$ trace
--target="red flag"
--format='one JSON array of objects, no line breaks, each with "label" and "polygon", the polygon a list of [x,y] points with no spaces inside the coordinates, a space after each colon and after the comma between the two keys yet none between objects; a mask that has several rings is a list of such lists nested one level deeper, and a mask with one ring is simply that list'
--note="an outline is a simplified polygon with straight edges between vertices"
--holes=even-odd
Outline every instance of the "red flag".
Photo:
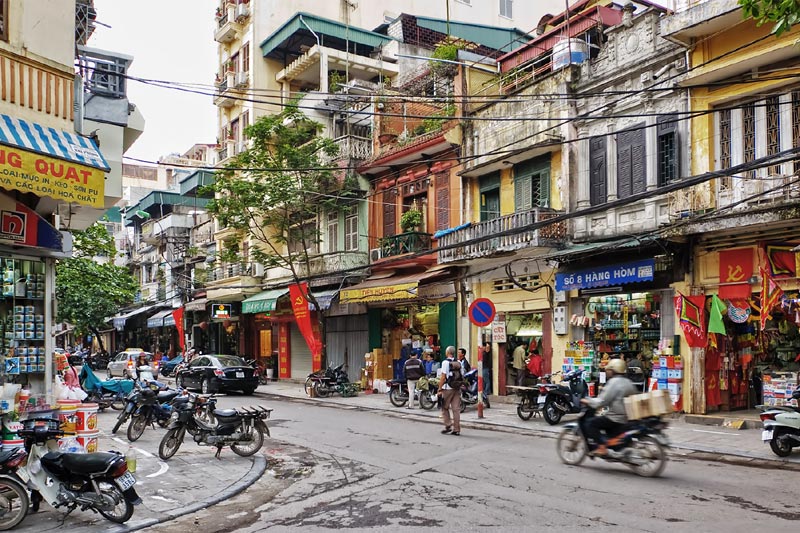
[{"label": "red flag", "polygon": [[311,316],[308,307],[308,288],[307,283],[303,283],[290,285],[289,290],[290,299],[297,325],[307,344],[312,353],[312,370],[316,371],[321,369],[321,361],[322,343],[319,339],[319,335],[312,325]]},{"label": "red flag", "polygon": [[705,328],[704,314],[705,296],[701,295],[688,297],[679,293],[674,299],[675,309],[679,319],[680,324],[687,342],[690,347],[701,348],[705,347],[707,343]]},{"label": "red flag", "polygon": [[179,346],[182,352],[185,348],[184,343],[185,343],[184,334],[184,325],[183,321],[184,313],[184,308],[183,307],[173,310],[172,315],[175,322],[176,327],[179,337]]},{"label": "red flag", "polygon": [[751,291],[749,280],[753,273],[753,249],[749,248],[742,248],[738,249],[719,251],[719,275],[721,284],[719,288],[719,297],[723,299],[744,298],[749,298]]},{"label": "red flag", "polygon": [[768,271],[773,278],[796,277],[796,253],[792,251],[794,245],[786,245],[764,244],[764,253]]},{"label": "red flag", "polygon": [[779,302],[783,294],[782,290],[770,276],[768,270],[760,266],[760,272],[762,277],[761,296],[760,322],[761,330],[765,330],[767,320],[771,318],[771,311]]}]

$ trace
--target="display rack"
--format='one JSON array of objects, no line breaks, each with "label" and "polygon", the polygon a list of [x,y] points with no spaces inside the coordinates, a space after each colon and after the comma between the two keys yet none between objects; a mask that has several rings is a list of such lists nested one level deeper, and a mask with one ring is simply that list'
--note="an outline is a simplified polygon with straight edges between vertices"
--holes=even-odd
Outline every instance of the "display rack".
[{"label": "display rack", "polygon": [[3,356],[2,373],[7,381],[17,381],[22,376],[29,374],[44,373],[46,357],[44,343],[45,336],[44,303],[45,285],[44,264],[36,261],[7,258],[0,258],[0,272],[2,276],[2,298],[0,298],[0,352]]}]

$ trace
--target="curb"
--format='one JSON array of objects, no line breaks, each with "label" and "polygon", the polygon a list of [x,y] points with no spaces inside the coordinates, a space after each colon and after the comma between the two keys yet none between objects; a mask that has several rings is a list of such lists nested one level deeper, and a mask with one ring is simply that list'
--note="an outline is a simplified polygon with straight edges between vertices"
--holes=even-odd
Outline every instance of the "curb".
[{"label": "curb", "polygon": [[184,507],[162,513],[162,517],[149,519],[129,525],[126,524],[107,529],[107,533],[120,533],[140,530],[173,520],[181,517],[210,507],[239,494],[255,483],[266,472],[267,460],[263,454],[259,453],[254,456],[253,463],[247,474],[220,492],[203,500]]}]

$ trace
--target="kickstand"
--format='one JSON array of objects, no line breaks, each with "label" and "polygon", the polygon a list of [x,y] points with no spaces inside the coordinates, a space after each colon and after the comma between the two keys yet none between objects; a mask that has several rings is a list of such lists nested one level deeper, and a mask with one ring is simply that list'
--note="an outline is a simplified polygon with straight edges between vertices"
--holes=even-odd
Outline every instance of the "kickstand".
[{"label": "kickstand", "polygon": [[220,456],[223,446],[217,445],[217,451],[215,455],[216,460],[217,459],[221,459]]}]

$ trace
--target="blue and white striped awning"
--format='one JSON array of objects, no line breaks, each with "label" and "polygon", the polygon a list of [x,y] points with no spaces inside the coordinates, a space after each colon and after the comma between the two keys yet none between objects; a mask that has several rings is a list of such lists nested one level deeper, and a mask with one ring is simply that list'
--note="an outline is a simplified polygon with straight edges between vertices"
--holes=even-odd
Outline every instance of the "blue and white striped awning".
[{"label": "blue and white striped awning", "polygon": [[0,144],[19,148],[49,156],[108,171],[109,165],[91,139],[66,131],[46,126],[5,115],[0,113]]}]

